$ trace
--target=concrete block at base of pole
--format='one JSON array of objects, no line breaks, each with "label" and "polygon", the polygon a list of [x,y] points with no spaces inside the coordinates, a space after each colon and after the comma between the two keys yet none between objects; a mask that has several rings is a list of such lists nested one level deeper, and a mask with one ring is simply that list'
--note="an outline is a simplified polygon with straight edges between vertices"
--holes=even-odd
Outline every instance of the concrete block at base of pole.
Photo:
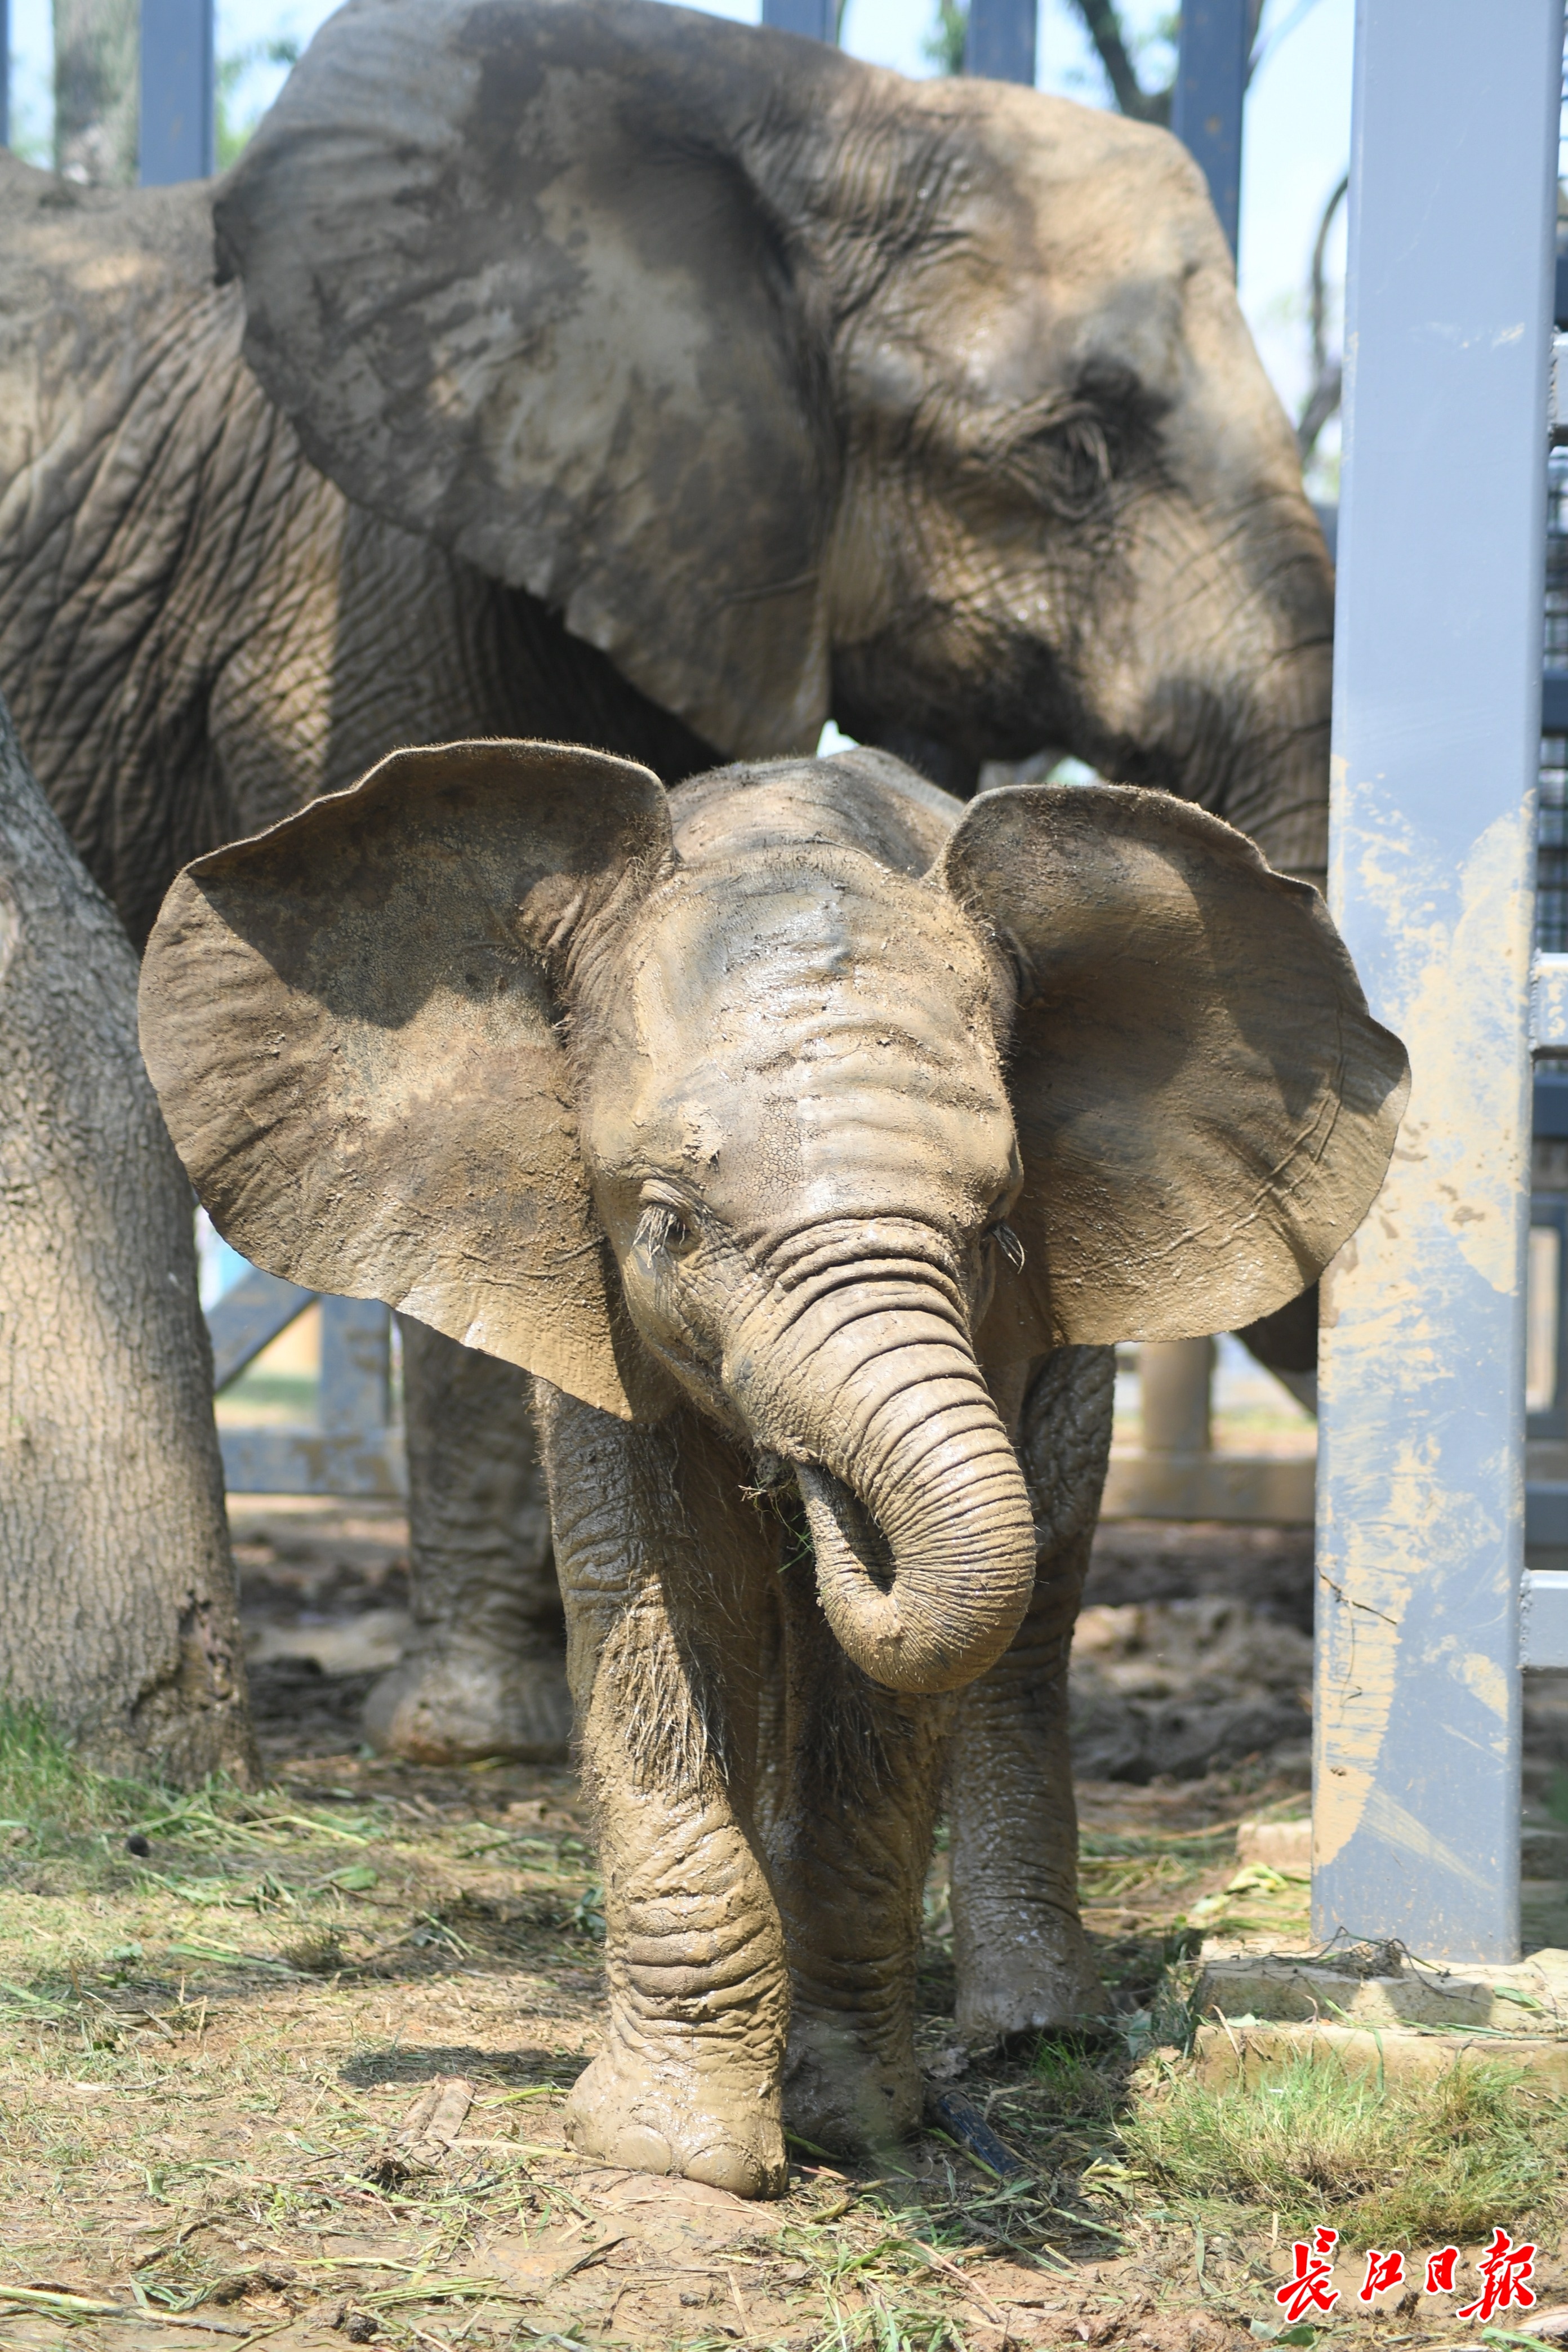
[{"label": "concrete block at base of pole", "polygon": [[1460,2056],[1521,2068],[1536,2079],[1568,2090],[1568,1950],[1546,1948],[1514,1965],[1425,1966],[1394,1945],[1343,1945],[1337,1950],[1296,1956],[1240,1951],[1215,1940],[1204,1947],[1191,2005],[1199,2019],[1193,2053],[1198,2078],[1214,2089],[1255,2084],[1273,2069],[1302,2060],[1338,2063],[1351,2073],[1392,2081],[1429,2079],[1447,2072]]},{"label": "concrete block at base of pole", "polygon": [[1514,1965],[1428,1966],[1403,1952],[1397,1944],[1352,1944],[1307,1956],[1246,1952],[1215,1939],[1204,1946],[1192,2002],[1201,2021],[1252,2027],[1260,2024],[1335,2025],[1376,2032],[1500,2033],[1560,2041],[1568,2053],[1568,1950],[1544,1949]]},{"label": "concrete block at base of pole", "polygon": [[1310,1817],[1293,1821],[1268,1821],[1243,1820],[1237,1826],[1237,1859],[1241,1866],[1258,1865],[1304,1875],[1310,1874],[1311,1834]]},{"label": "concrete block at base of pole", "polygon": [[1389,2082],[1430,2081],[1448,2072],[1459,2056],[1519,2069],[1551,2087],[1568,2090],[1568,2041],[1538,2037],[1383,2032],[1326,2024],[1238,2024],[1206,2023],[1198,2028],[1194,2053],[1196,2079],[1215,2091],[1257,2084],[1271,2072],[1306,2057],[1324,2062],[1331,2059],[1352,2074]]}]

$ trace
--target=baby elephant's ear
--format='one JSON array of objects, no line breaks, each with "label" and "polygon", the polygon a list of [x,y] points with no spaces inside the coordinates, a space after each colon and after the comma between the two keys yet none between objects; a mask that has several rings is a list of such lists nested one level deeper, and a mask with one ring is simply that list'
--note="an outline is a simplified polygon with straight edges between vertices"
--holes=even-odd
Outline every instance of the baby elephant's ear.
[{"label": "baby elephant's ear", "polygon": [[573,1395],[624,1416],[655,1408],[655,1376],[613,1302],[619,1297],[594,1213],[548,976],[584,920],[613,922],[672,858],[666,795],[649,772],[612,757],[544,743],[475,742],[392,754],[350,792],[318,801],[265,835],[201,858],[171,888],[147,949],[141,988],[142,1045],[175,1143],[217,1230],[262,1268],[328,1292],[380,1298],[458,1339],[543,1375]]},{"label": "baby elephant's ear", "polygon": [[1233,1328],[1274,1310],[1305,1288],[1362,1221],[1382,1184],[1408,1087],[1401,1043],[1371,1018],[1349,957],[1317,892],[1270,869],[1250,841],[1218,819],[1159,792],[1112,786],[1032,786],[991,793],[972,803],[942,855],[940,877],[1013,958],[1020,988],[1010,1084],[1026,1181],[1010,1221],[1025,1246],[1025,1268],[986,1326],[987,1354],[1027,1353],[1056,1341],[1162,1340]]}]

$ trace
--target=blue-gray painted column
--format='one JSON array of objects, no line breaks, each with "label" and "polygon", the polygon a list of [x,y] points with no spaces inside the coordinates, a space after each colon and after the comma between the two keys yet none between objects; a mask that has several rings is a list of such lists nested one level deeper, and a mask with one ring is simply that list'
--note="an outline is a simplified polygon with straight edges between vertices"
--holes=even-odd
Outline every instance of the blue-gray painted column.
[{"label": "blue-gray painted column", "polygon": [[215,61],[214,0],[141,0],[140,178],[143,185],[163,185],[210,175],[215,163]]},{"label": "blue-gray painted column", "polygon": [[1535,775],[1539,757],[1547,392],[1563,0],[1518,0],[1485,12],[1446,0],[1359,0],[1356,32],[1335,673],[1331,899],[1376,1014],[1405,1037],[1415,1075],[1409,1108],[1384,1192],[1325,1281],[1321,1370],[1313,1898],[1315,1933],[1395,1937],[1432,1959],[1508,1959],[1519,1940],[1520,1598],[1523,1523],[1523,1320],[1531,1108],[1528,1030]]},{"label": "blue-gray painted column", "polygon": [[1035,86],[1037,65],[1037,0],[971,0],[965,50],[965,72],[970,75]]},{"label": "blue-gray painted column", "polygon": [[836,40],[836,0],[763,0],[763,23],[769,27],[830,43]]},{"label": "blue-gray painted column", "polygon": [[1237,250],[1243,107],[1250,37],[1249,0],[1185,0],[1182,10],[1176,80],[1173,91],[1172,129],[1184,141],[1205,173],[1214,205],[1234,256]]}]

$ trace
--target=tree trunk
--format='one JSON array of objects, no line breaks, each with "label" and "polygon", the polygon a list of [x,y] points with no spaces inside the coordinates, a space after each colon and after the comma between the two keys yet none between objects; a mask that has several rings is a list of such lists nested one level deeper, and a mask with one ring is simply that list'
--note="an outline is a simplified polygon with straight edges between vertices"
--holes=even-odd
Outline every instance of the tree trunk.
[{"label": "tree trunk", "polygon": [[31,776],[0,702],[0,1692],[40,1706],[98,1768],[192,1782],[220,1768],[248,1780],[255,1770],[211,1387],[211,1357],[198,1297],[190,1188],[171,1145],[136,1045],[137,962],[117,919],[84,871]]},{"label": "tree trunk", "polygon": [[54,0],[55,69],[55,166],[68,180],[96,186],[132,186],[137,182],[139,155],[140,0]]}]

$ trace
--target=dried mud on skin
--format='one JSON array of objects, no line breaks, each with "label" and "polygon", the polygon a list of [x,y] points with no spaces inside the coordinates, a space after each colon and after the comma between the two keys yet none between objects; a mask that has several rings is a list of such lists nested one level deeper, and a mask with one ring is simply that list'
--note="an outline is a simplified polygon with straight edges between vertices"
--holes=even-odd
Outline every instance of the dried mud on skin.
[{"label": "dried mud on skin", "polygon": [[[938,2127],[857,2171],[795,2148],[789,2196],[770,2207],[578,2160],[562,2143],[563,2101],[599,2037],[602,1926],[590,1831],[570,1772],[500,1767],[439,1773],[385,1763],[357,1749],[357,1710],[372,1669],[352,1664],[356,1615],[382,1643],[403,1599],[395,1521],[239,1517],[263,1663],[256,1678],[272,1785],[145,1825],[147,1853],[127,1853],[124,1830],[0,1846],[0,2344],[150,2351],[264,2342],[280,2352],[366,2341],[407,2352],[543,2344],[932,2352],[1122,2343],[1144,2352],[1240,2352],[1286,2264],[1266,2229],[1206,2234],[1153,2203],[1120,2158],[1115,2111],[1169,2061],[1151,2053],[1201,1929],[1300,1935],[1304,1889],[1267,1874],[1237,1885],[1233,1822],[1261,1806],[1300,1809],[1301,1760],[1262,1753],[1184,1779],[1091,1780],[1081,1786],[1086,1912],[1119,2006],[1118,2032],[1080,2051],[1088,2095],[1068,2098],[1035,2048],[965,2055],[954,2040],[943,1854],[929,1884],[919,2042],[934,2086],[983,2116],[1021,2169],[1000,2180]],[[1091,1703],[1173,1706],[1254,1636],[1206,1618],[1175,1643],[1162,1632],[1159,1543],[1100,1561]],[[1386,2345],[1475,2341],[1475,2330],[1431,2312],[1391,2311],[1345,2324]],[[308,1664],[310,1618],[341,1672]],[[1543,2302],[1561,2301],[1555,2248],[1538,2276]],[[127,2316],[76,2309],[66,2296],[116,2305]]]}]

